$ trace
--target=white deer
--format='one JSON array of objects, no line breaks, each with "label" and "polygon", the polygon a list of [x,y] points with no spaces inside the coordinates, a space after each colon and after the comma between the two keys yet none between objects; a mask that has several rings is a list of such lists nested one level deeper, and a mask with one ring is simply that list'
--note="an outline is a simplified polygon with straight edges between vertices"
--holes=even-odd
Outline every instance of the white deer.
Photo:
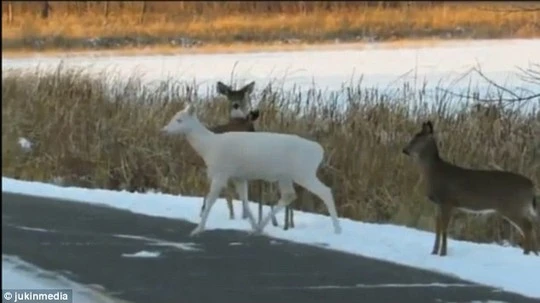
[{"label": "white deer", "polygon": [[[272,217],[297,198],[293,185],[294,182],[315,194],[324,202],[331,217],[335,233],[340,234],[341,230],[331,189],[322,183],[318,178],[316,174],[324,155],[324,150],[320,144],[295,135],[264,132],[229,132],[218,134],[211,132],[198,120],[193,105],[188,105],[185,109],[177,112],[166,126],[162,128],[163,133],[171,135],[185,135],[189,143],[206,164],[208,177],[211,181],[210,189],[206,199],[206,205],[199,225],[191,232],[192,236],[203,232],[211,209],[220,193],[230,179],[233,183],[245,209],[254,233],[261,233]],[[281,196],[276,206],[257,225],[247,203],[247,184],[248,180],[264,180],[268,182],[278,182],[278,186]]]}]

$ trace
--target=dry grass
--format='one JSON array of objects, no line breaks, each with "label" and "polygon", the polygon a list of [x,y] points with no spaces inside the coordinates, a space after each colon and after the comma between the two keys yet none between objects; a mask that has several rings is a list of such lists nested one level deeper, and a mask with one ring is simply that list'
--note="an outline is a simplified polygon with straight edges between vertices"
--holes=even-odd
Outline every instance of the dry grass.
[{"label": "dry grass", "polygon": [[51,1],[52,11],[46,20],[39,17],[40,3],[14,3],[13,21],[9,22],[7,15],[7,4],[3,1],[2,36],[2,50],[86,49],[110,49],[134,46],[167,45],[186,45],[197,47],[196,40],[206,44],[257,43],[308,43],[333,41],[337,39],[341,41],[401,40],[430,38],[434,39],[465,38],[520,38],[540,37],[540,9],[535,11],[520,11],[508,13],[512,4],[495,4],[487,2],[428,4],[416,3],[410,6],[398,3],[391,6],[381,6],[362,3],[284,3],[279,1],[241,6],[232,3],[179,2],[165,3],[157,1],[148,1],[148,8],[141,21],[141,3],[126,3],[121,9],[116,1],[111,1],[109,15],[105,18],[104,11],[105,2],[72,3]]},{"label": "dry grass", "polygon": [[[320,170],[321,179],[334,190],[339,216],[373,222],[388,222],[432,230],[434,208],[423,196],[419,171],[412,161],[400,153],[402,148],[419,126],[419,121],[429,118],[435,122],[443,156],[451,161],[467,166],[486,169],[493,165],[524,174],[540,184],[540,143],[534,133],[540,129],[540,115],[521,116],[498,110],[500,117],[484,111],[471,112],[464,109],[456,116],[447,111],[445,105],[458,100],[442,96],[435,107],[415,107],[412,115],[407,109],[410,103],[423,97],[422,92],[386,94],[350,86],[340,94],[348,105],[347,112],[338,112],[334,100],[323,100],[318,93],[309,94],[310,102],[304,107],[298,106],[299,93],[285,93],[267,86],[257,99],[262,115],[257,126],[258,130],[294,133],[319,140],[327,152],[327,166]],[[143,88],[135,78],[111,92],[105,78],[92,78],[82,71],[60,69],[51,75],[33,72],[4,74],[2,81],[2,175],[21,179],[49,181],[60,175],[69,184],[81,186],[142,191],[154,188],[167,193],[202,196],[208,189],[204,169],[193,161],[194,154],[183,139],[168,139],[158,136],[158,131],[175,111],[183,108],[185,101],[191,98],[182,84],[165,82],[155,88]],[[497,217],[482,219],[458,215],[452,225],[451,234],[456,238],[490,242],[516,238],[509,225]],[[217,96],[195,102],[204,121],[213,124],[226,117],[226,102],[214,102]],[[326,213],[324,206],[311,195],[304,195],[293,205],[297,209]],[[36,145],[32,151],[23,153],[17,142],[19,137],[26,137]],[[276,192],[269,185],[265,189],[265,201],[276,201]],[[170,88],[181,93],[171,95]]]}]

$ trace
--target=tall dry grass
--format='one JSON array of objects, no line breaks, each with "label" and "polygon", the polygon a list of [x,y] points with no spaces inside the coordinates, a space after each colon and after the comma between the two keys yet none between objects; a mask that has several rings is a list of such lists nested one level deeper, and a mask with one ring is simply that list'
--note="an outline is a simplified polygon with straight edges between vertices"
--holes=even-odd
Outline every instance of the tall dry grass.
[{"label": "tall dry grass", "polygon": [[[400,224],[429,230],[433,229],[433,206],[423,195],[419,170],[400,150],[418,129],[421,121],[429,118],[434,121],[443,157],[461,165],[478,168],[491,168],[495,166],[521,173],[540,183],[540,144],[538,134],[540,127],[540,114],[534,110],[530,115],[516,115],[503,110],[468,110],[469,106],[455,112],[448,111],[448,103],[460,101],[443,94],[433,107],[411,106],[412,101],[423,98],[422,92],[403,94],[384,93],[355,86],[345,87],[340,96],[348,106],[346,111],[339,111],[336,104],[316,92],[308,95],[292,92],[284,92],[269,86],[254,98],[262,112],[257,130],[293,133],[318,140],[326,150],[326,164],[320,171],[321,179],[332,188],[340,216],[363,221]],[[220,101],[216,95],[201,99],[194,98],[185,85],[169,81],[152,88],[144,87],[134,78],[111,91],[107,79],[100,77],[94,78],[82,71],[59,68],[55,73],[15,72],[4,73],[2,80],[2,174],[9,177],[50,182],[60,176],[66,184],[119,190],[142,191],[154,189],[167,193],[202,196],[208,187],[203,168],[193,160],[196,155],[182,138],[162,138],[157,131],[189,100],[195,104],[204,123],[213,124],[226,115],[226,101]],[[487,242],[518,239],[509,225],[496,216],[484,220],[458,214],[451,226],[451,235],[458,238]],[[322,203],[308,193],[294,203],[294,208],[314,212],[326,212]],[[17,142],[20,137],[28,138],[35,145],[31,151],[23,152]],[[265,201],[277,201],[277,192],[270,186],[265,186]],[[301,107],[298,98],[308,98],[309,103]]]},{"label": "tall dry grass", "polygon": [[52,9],[46,19],[40,17],[42,4],[38,2],[12,1],[12,19],[9,19],[8,1],[3,1],[2,30],[2,50],[86,49],[130,47],[155,45],[196,46],[200,43],[206,44],[299,42],[306,43],[334,41],[374,41],[431,38],[440,39],[463,38],[483,38],[540,37],[540,6],[534,3],[520,5],[539,9],[507,12],[515,9],[515,4],[488,2],[388,2],[380,1],[373,3],[368,1],[358,2],[329,1],[311,2],[261,1],[240,3],[232,1],[215,2],[196,1],[180,2],[146,1],[146,9],[142,2],[98,1],[73,1],[61,2],[49,1]]}]

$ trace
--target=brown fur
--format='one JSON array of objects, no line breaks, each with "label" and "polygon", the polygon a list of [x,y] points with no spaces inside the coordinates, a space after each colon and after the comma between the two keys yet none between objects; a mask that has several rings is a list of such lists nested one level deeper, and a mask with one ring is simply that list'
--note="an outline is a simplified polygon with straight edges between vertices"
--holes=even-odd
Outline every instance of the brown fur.
[{"label": "brown fur", "polygon": [[217,133],[221,133],[237,131],[255,132],[255,128],[254,123],[258,118],[260,114],[258,110],[250,112],[247,117],[243,119],[241,118],[231,118],[228,123],[215,126],[209,128],[212,132]]},{"label": "brown fur", "polygon": [[[436,236],[432,254],[438,253],[442,256],[447,255],[447,229],[454,209],[460,209],[470,211],[494,210],[514,225],[519,227],[523,233],[523,244],[524,254],[534,253],[538,256],[538,250],[534,233],[534,224],[539,219],[530,213],[531,207],[535,208],[534,185],[530,179],[515,173],[504,171],[467,169],[450,163],[441,158],[433,132],[433,123],[429,121],[422,124],[422,130],[416,134],[403,150],[404,153],[416,159],[419,164],[426,183],[426,193],[428,198],[437,205],[438,211],[436,222]],[[442,240],[442,247],[438,247]]]}]

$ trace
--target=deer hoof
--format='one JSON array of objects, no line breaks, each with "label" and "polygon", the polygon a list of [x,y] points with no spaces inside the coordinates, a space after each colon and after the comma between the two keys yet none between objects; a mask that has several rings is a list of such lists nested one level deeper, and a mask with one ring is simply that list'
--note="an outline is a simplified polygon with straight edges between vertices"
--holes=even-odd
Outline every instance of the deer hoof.
[{"label": "deer hoof", "polygon": [[192,231],[190,234],[191,238],[192,237],[199,235],[201,232],[202,234],[203,229],[198,227],[193,230]]}]

